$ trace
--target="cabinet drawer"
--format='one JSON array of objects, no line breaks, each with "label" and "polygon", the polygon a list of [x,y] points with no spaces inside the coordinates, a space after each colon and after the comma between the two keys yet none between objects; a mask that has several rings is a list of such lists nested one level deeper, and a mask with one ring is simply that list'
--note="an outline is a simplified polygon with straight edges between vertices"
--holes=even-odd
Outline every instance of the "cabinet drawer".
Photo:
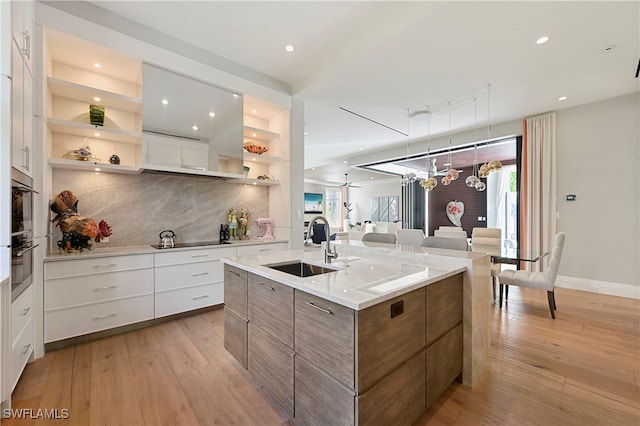
[{"label": "cabinet drawer", "polygon": [[289,244],[285,243],[274,243],[272,244],[263,244],[246,246],[240,245],[237,246],[237,256],[253,255],[268,254],[277,252],[287,250]]},{"label": "cabinet drawer", "polygon": [[48,262],[44,263],[44,278],[49,279],[84,275],[144,268],[153,268],[153,254],[146,254],[144,255],[137,255],[117,256],[71,260]]},{"label": "cabinet drawer", "polygon": [[357,358],[357,389],[359,393],[365,392],[379,380],[425,346],[425,289],[421,288],[357,312],[358,341]]},{"label": "cabinet drawer", "polygon": [[354,311],[350,309],[299,290],[295,290],[295,346],[296,354],[308,360],[314,360],[314,364],[345,384],[350,388],[354,388]]},{"label": "cabinet drawer", "polygon": [[221,283],[210,284],[197,286],[175,290],[156,292],[155,297],[155,318],[193,310],[222,303],[224,298],[223,295],[223,284]]},{"label": "cabinet drawer", "polygon": [[357,399],[358,424],[365,425],[409,425],[414,423],[425,410],[425,351],[424,349],[368,391],[361,395]]},{"label": "cabinet drawer", "polygon": [[222,246],[218,248],[211,248],[191,250],[173,251],[154,254],[155,258],[155,266],[163,266],[181,264],[185,263],[200,262],[219,259],[223,257],[231,257],[236,256],[236,247]]},{"label": "cabinet drawer", "polygon": [[45,310],[50,310],[92,303],[100,302],[153,293],[153,269],[139,269],[130,271],[99,274],[46,280],[44,285],[45,301]]},{"label": "cabinet drawer", "polygon": [[247,366],[247,334],[248,324],[246,319],[241,317],[227,306],[225,306],[224,313],[224,347],[246,370]]},{"label": "cabinet drawer", "polygon": [[294,381],[293,370],[294,366],[293,351],[258,328],[249,323],[248,328],[248,370],[258,385],[262,386],[286,411],[289,415],[293,415]]},{"label": "cabinet drawer", "polygon": [[463,363],[463,327],[460,323],[459,325],[428,347],[426,351],[426,408],[436,401],[443,391],[462,373]]},{"label": "cabinet drawer", "polygon": [[324,426],[329,425],[354,425],[355,409],[355,396],[354,392],[330,377],[324,372],[314,367],[307,361],[296,355],[295,360],[295,424]]},{"label": "cabinet drawer", "polygon": [[223,272],[221,260],[215,260],[208,262],[202,262],[179,265],[156,267],[155,272],[155,291],[174,289],[208,283],[222,283],[223,279]]},{"label": "cabinet drawer", "polygon": [[247,317],[247,298],[248,276],[248,272],[230,265],[224,265],[224,304],[246,319]]},{"label": "cabinet drawer", "polygon": [[462,273],[433,284],[426,286],[426,347],[451,329],[462,320],[463,292],[463,284]]},{"label": "cabinet drawer", "polygon": [[11,390],[13,390],[18,380],[19,379],[26,364],[33,351],[34,339],[33,320],[30,320],[25,326],[15,342],[13,342],[12,348],[11,371]]},{"label": "cabinet drawer", "polygon": [[33,285],[30,285],[11,305],[11,325],[12,331],[11,338],[11,342],[14,342],[27,323],[33,318]]},{"label": "cabinet drawer", "polygon": [[147,295],[115,301],[112,301],[60,310],[45,312],[45,343],[125,325],[152,319],[154,314],[154,300],[153,295]]},{"label": "cabinet drawer", "polygon": [[293,350],[293,298],[294,292],[293,288],[257,275],[249,274],[248,283],[248,317],[249,321],[269,334],[279,340]]}]

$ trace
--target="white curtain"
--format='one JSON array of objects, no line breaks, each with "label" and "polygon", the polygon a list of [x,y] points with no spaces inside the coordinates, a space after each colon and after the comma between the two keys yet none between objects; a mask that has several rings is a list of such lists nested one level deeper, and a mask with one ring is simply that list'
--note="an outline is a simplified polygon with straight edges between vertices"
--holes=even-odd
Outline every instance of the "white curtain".
[{"label": "white curtain", "polygon": [[[524,181],[526,201],[525,218],[526,244],[525,248],[533,252],[539,252],[551,249],[556,230],[556,113],[550,113],[526,119],[526,139],[523,147],[526,151],[524,156],[526,161]],[[525,262],[532,270],[543,270],[543,262]]]}]

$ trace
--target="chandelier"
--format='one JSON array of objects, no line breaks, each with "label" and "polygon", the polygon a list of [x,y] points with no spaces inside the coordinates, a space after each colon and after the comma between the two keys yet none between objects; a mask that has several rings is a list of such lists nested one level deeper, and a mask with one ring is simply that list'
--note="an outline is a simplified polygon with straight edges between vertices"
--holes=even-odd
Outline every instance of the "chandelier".
[{"label": "chandelier", "polygon": [[427,173],[424,179],[420,180],[419,184],[425,191],[429,192],[435,188],[438,183],[435,177],[437,170],[435,166],[435,162],[431,162],[430,153],[429,134],[430,136],[430,112],[427,106],[427,133],[426,137],[427,145],[427,156],[426,163]]},{"label": "chandelier", "polygon": [[[502,167],[502,163],[498,160],[491,160],[491,161],[482,165],[479,169],[478,174],[480,178],[485,178],[491,173],[499,171]],[[488,118],[487,121],[487,140],[490,140],[491,125],[490,118],[491,94],[491,84],[489,84],[487,91],[488,106],[487,113]]]}]

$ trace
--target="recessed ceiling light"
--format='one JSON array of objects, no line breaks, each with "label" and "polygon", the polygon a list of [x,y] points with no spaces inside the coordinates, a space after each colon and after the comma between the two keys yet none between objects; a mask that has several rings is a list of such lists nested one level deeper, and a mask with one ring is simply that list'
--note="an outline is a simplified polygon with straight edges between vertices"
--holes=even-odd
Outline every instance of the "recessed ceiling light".
[{"label": "recessed ceiling light", "polygon": [[257,112],[256,108],[255,110],[254,108],[252,111],[253,114],[256,114]]},{"label": "recessed ceiling light", "polygon": [[101,64],[99,63],[94,63],[94,66],[97,68],[101,68]]},{"label": "recessed ceiling light", "polygon": [[198,130],[198,126],[197,125],[193,125],[192,128],[195,132],[196,131]]},{"label": "recessed ceiling light", "polygon": [[308,131],[307,133],[305,130],[304,135],[308,135]]},{"label": "recessed ceiling light", "polygon": [[559,101],[563,101],[567,99],[567,96],[562,96],[558,98]]},{"label": "recessed ceiling light", "polygon": [[94,171],[98,172],[102,170],[99,168],[94,168]]},{"label": "recessed ceiling light", "polygon": [[235,97],[239,97],[239,94],[235,93],[233,93],[234,98]]},{"label": "recessed ceiling light", "polygon": [[365,149],[362,147],[359,148],[360,152],[361,151]]},{"label": "recessed ceiling light", "polygon": [[347,161],[345,160],[342,162],[345,164],[347,164]]},{"label": "recessed ceiling light", "polygon": [[289,53],[291,53],[295,50],[294,46],[289,44],[285,46],[285,51]]},{"label": "recessed ceiling light", "polygon": [[93,101],[100,102],[101,100],[101,98],[96,96],[97,97],[92,98],[95,100]]},{"label": "recessed ceiling light", "polygon": [[370,180],[374,180],[374,177],[370,177]]},{"label": "recessed ceiling light", "polygon": [[216,115],[213,111],[208,113],[209,117],[213,117],[212,118],[216,116],[214,115]]},{"label": "recessed ceiling light", "polygon": [[546,43],[549,39],[549,37],[547,36],[542,36],[536,40],[536,44],[542,44]]},{"label": "recessed ceiling light", "polygon": [[94,134],[95,137],[100,137],[100,133],[96,132]]},{"label": "recessed ceiling light", "polygon": [[258,135],[256,133],[252,133],[252,137],[256,137]]},{"label": "recessed ceiling light", "polygon": [[314,167],[312,167],[311,170],[314,171],[317,169]]},{"label": "recessed ceiling light", "polygon": [[166,99],[162,99],[162,103],[163,105],[167,105],[168,104],[168,100]]}]

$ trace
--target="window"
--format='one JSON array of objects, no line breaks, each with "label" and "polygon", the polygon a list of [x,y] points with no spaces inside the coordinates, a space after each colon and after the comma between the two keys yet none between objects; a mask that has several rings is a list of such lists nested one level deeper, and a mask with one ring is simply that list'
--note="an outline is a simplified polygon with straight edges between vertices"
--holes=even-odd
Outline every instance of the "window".
[{"label": "window", "polygon": [[326,197],[326,204],[325,202],[326,211],[325,218],[329,221],[331,229],[340,229],[341,223],[341,194],[339,189],[326,189],[325,193]]}]

